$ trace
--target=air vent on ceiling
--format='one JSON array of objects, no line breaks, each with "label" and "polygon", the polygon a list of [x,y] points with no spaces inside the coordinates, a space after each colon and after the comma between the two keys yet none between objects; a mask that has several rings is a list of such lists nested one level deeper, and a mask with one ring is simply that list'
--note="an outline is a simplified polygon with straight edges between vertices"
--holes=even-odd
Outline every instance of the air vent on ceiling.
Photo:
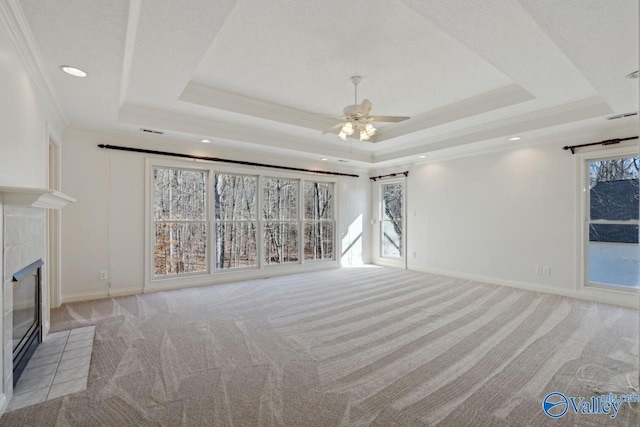
[{"label": "air vent on ceiling", "polygon": [[638,115],[638,112],[632,112],[628,113],[625,113],[612,116],[605,118],[608,120],[612,120],[619,119],[632,116]]},{"label": "air vent on ceiling", "polygon": [[164,132],[150,129],[143,128],[139,129],[143,132],[155,134],[159,134],[160,135],[164,134]]}]

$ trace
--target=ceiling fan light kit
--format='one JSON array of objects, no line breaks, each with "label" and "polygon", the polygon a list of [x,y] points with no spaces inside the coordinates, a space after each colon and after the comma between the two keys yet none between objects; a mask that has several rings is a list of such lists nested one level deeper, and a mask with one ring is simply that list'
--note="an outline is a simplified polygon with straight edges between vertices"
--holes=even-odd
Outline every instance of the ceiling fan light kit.
[{"label": "ceiling fan light kit", "polygon": [[410,117],[388,116],[369,116],[369,113],[373,106],[371,102],[366,99],[359,105],[357,101],[357,85],[362,81],[362,76],[354,75],[350,79],[354,86],[354,104],[344,108],[343,112],[344,114],[341,118],[345,121],[324,130],[323,133],[334,131],[340,129],[338,137],[345,141],[358,130],[359,141],[368,141],[377,131],[376,127],[370,122],[374,121],[385,122],[399,122],[407,119]]}]

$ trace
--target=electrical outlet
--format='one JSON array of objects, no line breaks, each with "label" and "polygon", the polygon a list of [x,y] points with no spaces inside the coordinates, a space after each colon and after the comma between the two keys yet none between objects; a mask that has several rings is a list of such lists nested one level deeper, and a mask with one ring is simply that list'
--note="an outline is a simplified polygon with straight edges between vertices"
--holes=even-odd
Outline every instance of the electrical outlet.
[{"label": "electrical outlet", "polygon": [[108,280],[108,271],[106,270],[102,270],[99,272],[99,276],[100,280]]},{"label": "electrical outlet", "polygon": [[414,250],[412,254],[413,258],[416,258],[416,253]]},{"label": "electrical outlet", "polygon": [[542,266],[542,274],[548,276],[550,275],[550,266]]},{"label": "electrical outlet", "polygon": [[541,265],[535,265],[535,270],[536,274],[542,275],[541,274],[543,273],[543,269]]}]

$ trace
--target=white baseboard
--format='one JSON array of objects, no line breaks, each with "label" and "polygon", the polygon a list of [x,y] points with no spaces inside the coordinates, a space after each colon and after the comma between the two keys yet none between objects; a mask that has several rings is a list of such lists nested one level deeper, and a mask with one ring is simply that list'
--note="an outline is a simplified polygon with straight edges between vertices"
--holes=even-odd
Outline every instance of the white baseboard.
[{"label": "white baseboard", "polygon": [[62,299],[62,303],[68,303],[77,302],[100,299],[123,296],[127,296],[140,294],[144,293],[142,287],[138,288],[131,288],[111,290],[111,292],[105,291],[96,292],[88,293],[79,293],[67,295],[63,295]]},{"label": "white baseboard", "polygon": [[299,274],[309,272],[326,270],[341,267],[337,262],[324,262],[312,263],[313,262],[302,265],[293,265],[284,267],[276,266],[260,269],[254,269],[242,271],[229,271],[216,274],[212,276],[207,276],[203,279],[197,278],[191,281],[184,281],[175,282],[167,281],[164,283],[161,281],[153,282],[145,287],[143,293],[149,293],[197,287],[224,284],[236,282],[262,279]]},{"label": "white baseboard", "polygon": [[512,280],[507,280],[499,278],[445,270],[412,266],[411,265],[410,270],[465,279],[490,284],[503,286],[530,291],[551,294],[584,300],[621,306],[636,309],[640,309],[640,300],[638,294],[623,292],[615,290],[591,289],[572,290],[560,289],[554,287],[532,283]]},{"label": "white baseboard", "polygon": [[274,277],[298,274],[308,272],[338,268],[339,264],[335,262],[320,262],[316,263],[308,263],[304,265],[288,266],[285,268],[277,268],[279,267],[238,271],[234,271],[219,273],[213,276],[207,276],[206,278],[194,276],[191,280],[186,279],[182,282],[161,281],[139,288],[112,289],[110,293],[107,291],[67,294],[63,294],[62,303],[70,303],[115,297],[136,295],[140,294],[197,287],[202,286],[207,286]]}]

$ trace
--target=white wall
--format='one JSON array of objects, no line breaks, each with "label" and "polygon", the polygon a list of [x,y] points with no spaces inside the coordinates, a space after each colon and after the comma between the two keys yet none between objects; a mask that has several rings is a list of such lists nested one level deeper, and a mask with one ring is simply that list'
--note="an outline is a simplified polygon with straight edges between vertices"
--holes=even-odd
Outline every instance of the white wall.
[{"label": "white wall", "polygon": [[[407,242],[408,268],[462,277],[489,282],[629,305],[629,297],[611,292],[582,289],[580,271],[578,202],[580,198],[578,186],[578,157],[560,149],[565,145],[586,143],[628,134],[614,131],[611,135],[589,134],[552,141],[532,141],[515,144],[509,149],[447,160],[429,161],[411,166],[407,184]],[[535,274],[535,264],[551,266],[551,274],[547,276]],[[632,298],[631,303],[635,304],[637,298]],[[406,170],[398,166],[397,171]]]},{"label": "white wall", "polygon": [[[528,144],[518,149],[421,165],[411,169],[407,184],[408,194],[409,267],[434,269],[499,278],[505,280],[544,284],[573,290],[575,270],[575,209],[576,167],[575,158],[554,145],[537,146]],[[535,275],[534,264],[550,265],[552,273],[549,277]]]},{"label": "white wall", "polygon": [[46,121],[39,107],[38,95],[18,55],[14,50],[4,27],[0,27],[0,100],[0,186],[45,187],[47,126]]},{"label": "white wall", "polygon": [[[151,156],[145,154],[99,149],[96,144],[129,146],[166,151],[180,151],[194,154],[286,165],[294,163],[296,167],[327,168],[325,163],[278,158],[246,152],[232,152],[215,149],[206,153],[200,144],[151,143],[150,140],[70,128],[63,133],[62,162],[62,185],[66,192],[77,198],[78,202],[65,208],[62,224],[62,293],[64,302],[107,296],[111,283],[111,295],[122,295],[142,292],[144,283],[145,171],[145,159]],[[361,178],[340,178],[337,188],[340,213],[338,239],[354,243],[344,258],[345,265],[367,263],[370,258],[368,237],[355,232],[359,221],[368,221],[368,175],[360,172]],[[99,270],[109,270],[110,281],[99,280]],[[255,168],[246,168],[250,172],[256,172]],[[267,169],[271,173],[277,174],[277,170]]]}]

